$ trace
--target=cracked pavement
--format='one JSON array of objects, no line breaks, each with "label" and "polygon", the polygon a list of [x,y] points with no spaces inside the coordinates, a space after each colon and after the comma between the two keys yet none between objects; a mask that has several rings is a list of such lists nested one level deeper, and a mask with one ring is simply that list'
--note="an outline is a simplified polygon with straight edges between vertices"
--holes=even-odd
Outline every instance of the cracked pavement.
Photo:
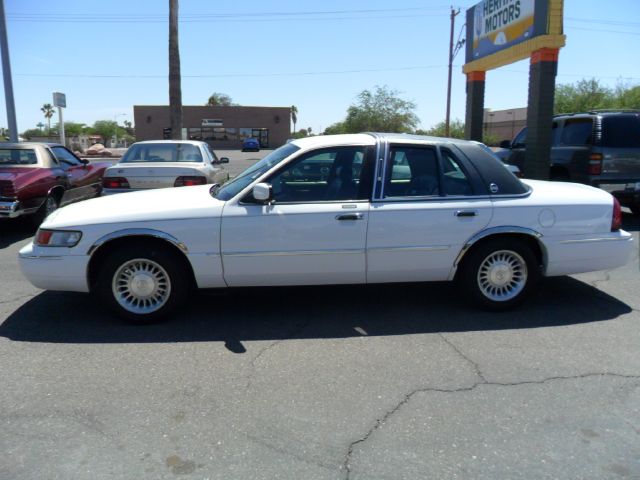
[{"label": "cracked pavement", "polygon": [[[0,242],[0,420],[0,479],[131,479],[395,479],[640,478],[640,271],[637,252],[629,265],[615,270],[545,280],[532,300],[517,311],[498,314],[477,311],[462,303],[454,287],[444,284],[245,290],[223,295],[202,295],[193,299],[189,308],[165,324],[145,327],[124,325],[100,309],[86,295],[38,291],[21,278],[15,258],[18,248],[30,238],[30,230],[18,227],[2,232]],[[625,214],[625,227],[638,238],[637,220]]]}]

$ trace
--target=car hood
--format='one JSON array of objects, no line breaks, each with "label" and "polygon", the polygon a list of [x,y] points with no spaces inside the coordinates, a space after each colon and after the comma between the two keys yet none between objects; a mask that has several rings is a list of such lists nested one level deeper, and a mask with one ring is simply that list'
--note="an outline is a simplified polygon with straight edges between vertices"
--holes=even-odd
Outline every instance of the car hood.
[{"label": "car hood", "polygon": [[54,228],[77,227],[86,225],[141,222],[180,219],[211,218],[220,216],[224,202],[212,197],[209,192],[211,185],[159,189],[119,194],[88,200],[67,206],[56,211],[50,215],[42,225],[42,228]]}]

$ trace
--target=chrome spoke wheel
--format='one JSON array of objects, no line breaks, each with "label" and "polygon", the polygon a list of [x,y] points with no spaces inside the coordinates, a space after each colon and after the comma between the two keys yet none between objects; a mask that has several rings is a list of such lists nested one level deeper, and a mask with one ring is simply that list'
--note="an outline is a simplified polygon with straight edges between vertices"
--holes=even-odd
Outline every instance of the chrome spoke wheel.
[{"label": "chrome spoke wheel", "polygon": [[137,314],[150,314],[162,308],[167,302],[171,293],[171,283],[169,275],[161,265],[149,259],[143,258],[138,258],[127,261],[118,268],[112,279],[112,292],[119,305],[129,312]]},{"label": "chrome spoke wheel", "polygon": [[499,250],[491,253],[482,261],[478,270],[477,277],[478,286],[483,295],[487,298],[493,301],[500,302],[511,300],[521,293],[526,286],[528,275],[526,262],[520,254],[510,250]]}]

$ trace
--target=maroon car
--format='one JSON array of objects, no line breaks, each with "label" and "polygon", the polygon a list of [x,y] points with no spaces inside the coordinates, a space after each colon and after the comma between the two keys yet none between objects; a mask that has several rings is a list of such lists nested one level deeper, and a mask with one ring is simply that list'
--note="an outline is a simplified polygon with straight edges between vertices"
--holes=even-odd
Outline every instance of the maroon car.
[{"label": "maroon car", "polygon": [[101,181],[105,170],[112,163],[104,162],[90,162],[80,159],[62,145],[37,143],[0,143],[0,219],[31,215],[35,222],[39,223],[57,208],[73,202],[97,196],[101,191]]}]

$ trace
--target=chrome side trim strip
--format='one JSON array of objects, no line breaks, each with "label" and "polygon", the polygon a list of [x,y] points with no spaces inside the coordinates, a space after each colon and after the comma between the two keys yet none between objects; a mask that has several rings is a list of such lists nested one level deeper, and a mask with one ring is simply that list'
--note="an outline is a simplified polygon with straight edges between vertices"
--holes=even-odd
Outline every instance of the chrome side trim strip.
[{"label": "chrome side trim strip", "polygon": [[130,229],[125,229],[113,232],[103,236],[94,243],[88,250],[87,255],[91,255],[97,249],[104,244],[112,240],[125,237],[136,236],[146,236],[163,239],[171,243],[185,253],[189,252],[186,246],[173,236],[164,232],[152,229],[138,228],[132,228]]},{"label": "chrome side trim strip", "polygon": [[64,257],[63,256],[57,255],[46,255],[24,254],[20,254],[19,252],[19,258],[26,259],[50,260],[60,260]]},{"label": "chrome side trim strip", "polygon": [[366,252],[362,249],[347,249],[345,250],[309,250],[288,252],[280,251],[275,251],[271,252],[267,251],[230,252],[221,254],[224,257],[252,257],[285,256],[315,255],[344,254],[363,254]]},{"label": "chrome side trim strip", "polygon": [[439,251],[451,249],[451,245],[436,245],[434,246],[421,246],[399,247],[378,247],[368,248],[367,251],[372,252],[410,252],[433,251]]},{"label": "chrome side trim strip", "polygon": [[455,275],[458,265],[468,250],[478,241],[488,236],[498,234],[505,234],[514,233],[527,235],[531,236],[537,240],[541,249],[546,263],[547,254],[545,246],[540,240],[543,236],[542,234],[534,230],[525,227],[511,226],[500,226],[486,229],[479,232],[472,236],[465,244],[455,259],[452,270],[449,276],[449,280],[452,280]]},{"label": "chrome side trim strip", "polygon": [[629,241],[632,237],[624,238],[626,237],[606,238],[600,237],[598,238],[579,239],[573,240],[568,240],[560,241],[559,244],[578,244],[585,243],[606,242],[612,242]]}]

